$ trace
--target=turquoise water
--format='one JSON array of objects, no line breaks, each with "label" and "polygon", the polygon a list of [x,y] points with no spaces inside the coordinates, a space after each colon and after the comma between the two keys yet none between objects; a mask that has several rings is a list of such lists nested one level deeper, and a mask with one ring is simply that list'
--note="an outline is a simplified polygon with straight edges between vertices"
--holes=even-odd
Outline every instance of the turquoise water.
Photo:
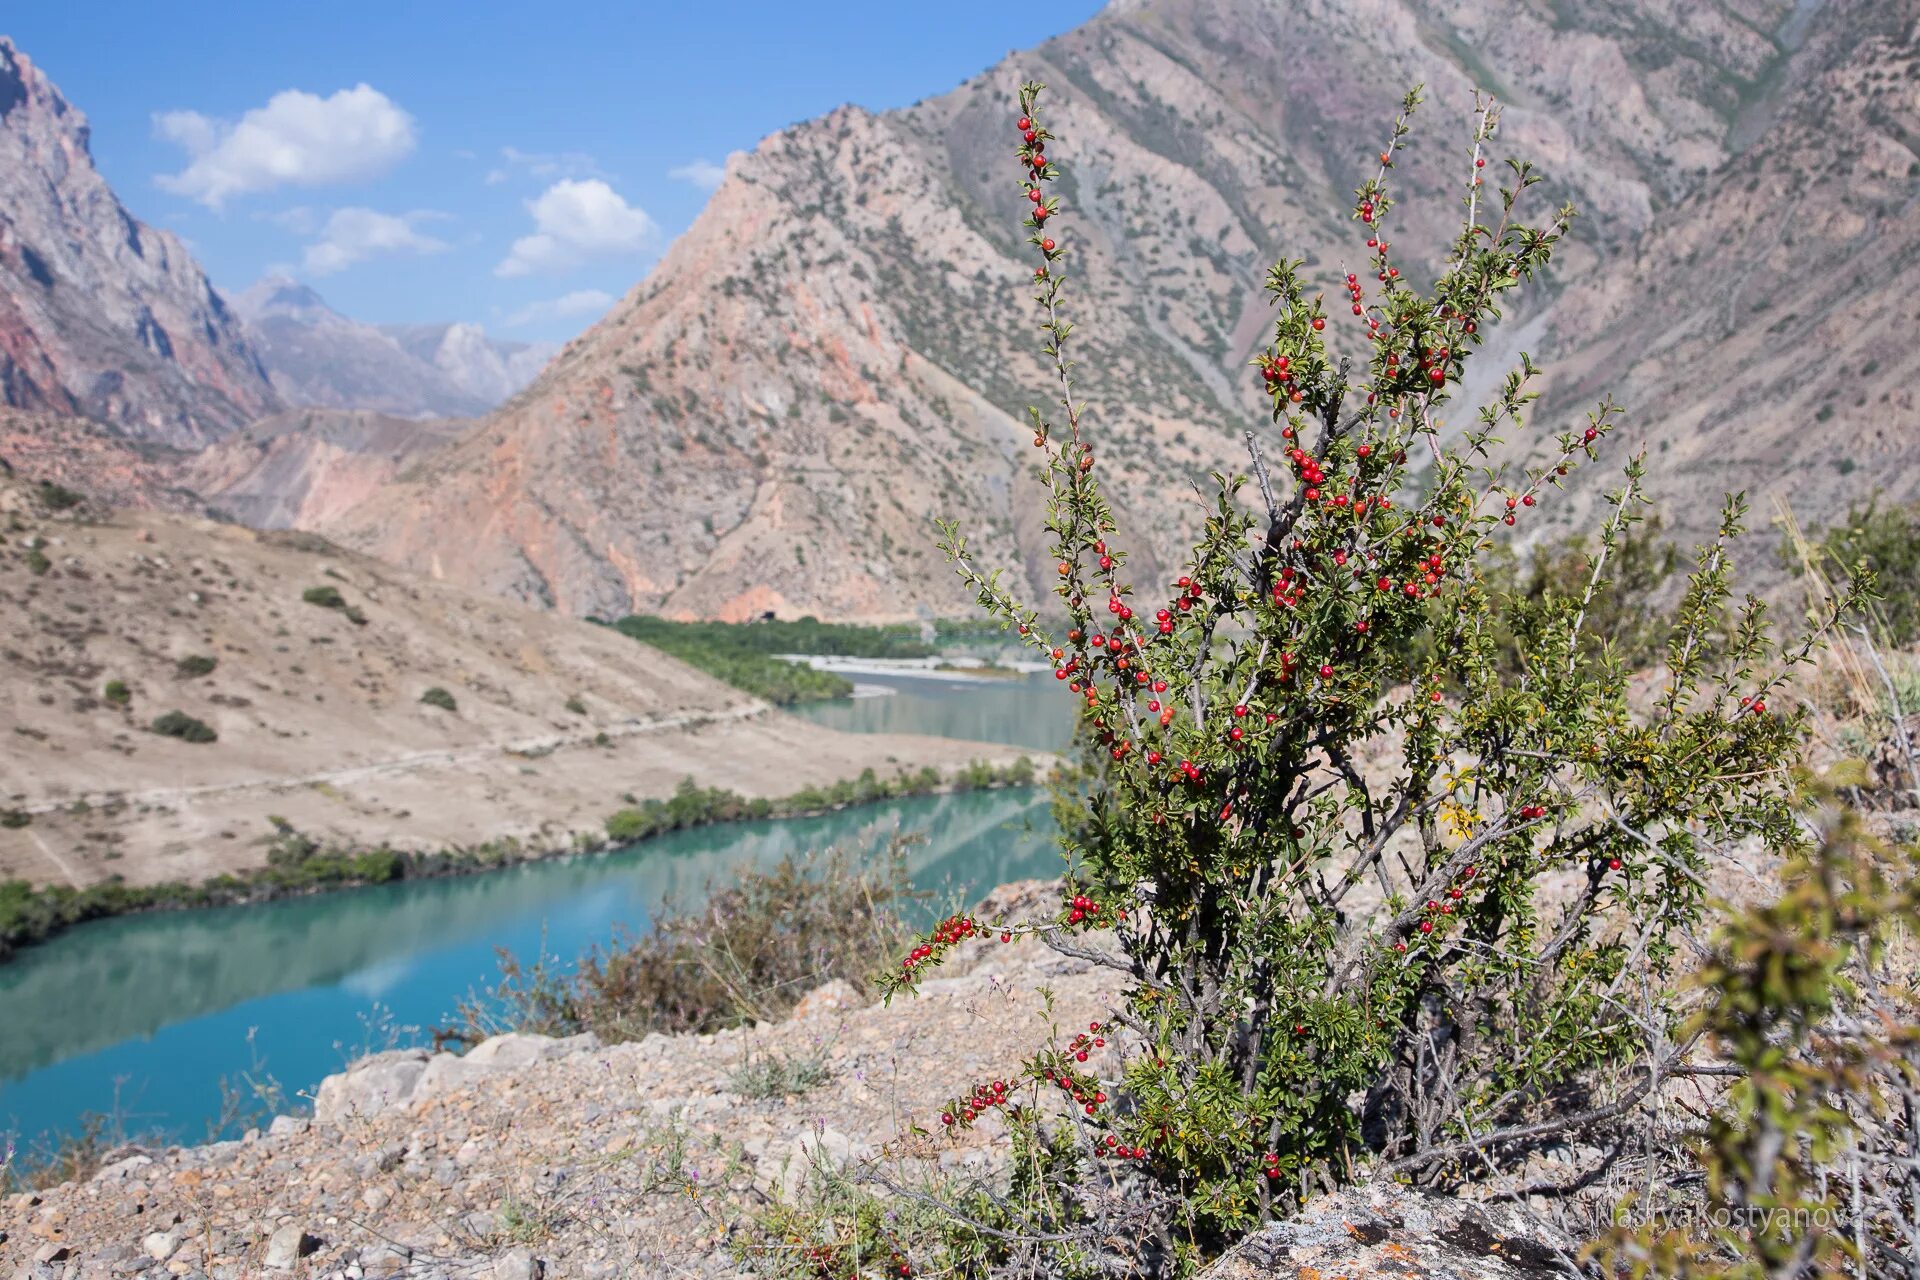
[{"label": "turquoise water", "polygon": [[[133,917],[81,926],[0,966],[0,1128],[28,1148],[50,1133],[74,1131],[87,1112],[117,1112],[126,1130],[192,1141],[205,1139],[220,1112],[220,1081],[264,1069],[292,1093],[303,1092],[360,1052],[385,1046],[391,1033],[449,1023],[457,1000],[493,984],[498,946],[528,959],[541,952],[570,959],[620,929],[642,930],[662,901],[688,901],[732,870],[830,844],[877,850],[894,829],[926,836],[908,855],[915,882],[946,902],[1010,879],[1057,872],[1046,797],[1032,790],[906,799],[815,818],[724,825],[677,833],[614,854],[550,861],[470,877],[390,885],[262,905]],[[1070,702],[1043,678],[988,686],[901,681],[898,694],[808,707],[807,718],[847,730],[933,733],[1058,748],[1070,729]]]}]

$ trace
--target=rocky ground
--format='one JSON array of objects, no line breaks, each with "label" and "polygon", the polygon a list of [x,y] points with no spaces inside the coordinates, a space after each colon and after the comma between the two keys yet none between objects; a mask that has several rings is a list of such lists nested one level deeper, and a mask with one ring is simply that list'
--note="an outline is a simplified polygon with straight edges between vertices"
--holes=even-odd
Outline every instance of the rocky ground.
[{"label": "rocky ground", "polygon": [[[842,983],[814,992],[785,1023],[711,1035],[662,1037],[604,1047],[592,1038],[496,1037],[463,1056],[403,1050],[373,1056],[319,1086],[311,1118],[282,1117],[240,1141],[165,1151],[126,1149],[92,1180],[0,1202],[0,1277],[71,1280],[130,1275],[226,1280],[260,1277],[713,1277],[749,1274],[735,1254],[740,1216],[769,1193],[798,1189],[815,1162],[863,1161],[912,1122],[932,1123],[956,1082],[1008,1071],[1023,1048],[1047,1039],[1040,988],[1051,988],[1063,1024],[1082,1022],[1105,1006],[1113,975],[1025,942],[969,944],[918,999],[870,1007]],[[828,1080],[789,1097],[744,1096],[737,1075],[746,1064],[778,1055],[825,1060]],[[993,1125],[936,1153],[946,1167],[984,1161]]]},{"label": "rocky ground", "polygon": [[[1023,1052],[1051,1037],[1043,990],[1053,995],[1053,1017],[1067,1029],[1105,1010],[1114,990],[1114,974],[1028,941],[965,943],[916,999],[871,1006],[842,982],[818,989],[785,1022],[711,1035],[662,1037],[615,1045],[514,1034],[486,1041],[465,1056],[406,1049],[378,1054],[321,1083],[310,1116],[282,1116],[238,1141],[169,1150],[122,1149],[91,1179],[0,1201],[0,1279],[75,1280],[129,1276],[248,1280],[254,1277],[641,1280],[755,1275],[750,1213],[773,1197],[803,1196],[822,1169],[971,1171],[994,1157],[996,1120],[957,1140],[914,1138],[912,1125],[937,1126],[939,1108],[958,1084],[1007,1072]],[[1210,1273],[1211,1280],[1432,1275],[1497,1280],[1549,1273],[1572,1244],[1525,1211],[1435,1199],[1387,1186],[1345,1191],[1252,1238]],[[825,1082],[779,1097],[746,1086],[742,1068],[777,1059],[823,1061]],[[992,919],[1031,912],[1054,887],[1032,882],[1001,889],[982,911]]]}]

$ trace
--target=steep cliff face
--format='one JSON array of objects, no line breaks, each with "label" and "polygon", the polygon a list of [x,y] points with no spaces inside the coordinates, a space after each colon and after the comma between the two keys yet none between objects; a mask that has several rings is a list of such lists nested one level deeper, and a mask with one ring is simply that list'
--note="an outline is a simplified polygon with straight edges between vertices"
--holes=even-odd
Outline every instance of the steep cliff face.
[{"label": "steep cliff face", "polygon": [[0,404],[81,416],[112,425],[132,439],[190,447],[207,443],[280,405],[242,324],[227,308],[179,239],[133,219],[92,165],[86,119],[6,37],[0,37]]},{"label": "steep cliff face", "polygon": [[1023,409],[1049,401],[1028,315],[1009,102],[1020,79],[1048,81],[1061,154],[1082,383],[1122,524],[1166,548],[1199,512],[1187,480],[1240,459],[1238,432],[1265,418],[1244,363],[1265,332],[1262,273],[1277,253],[1305,251],[1327,279],[1363,252],[1341,212],[1406,85],[1426,81],[1433,103],[1421,143],[1401,169],[1400,242],[1415,254],[1440,247],[1466,173],[1459,142],[1473,84],[1494,87],[1509,101],[1504,147],[1538,159],[1556,178],[1540,204],[1571,196],[1589,213],[1563,279],[1620,255],[1665,207],[1727,161],[1741,107],[1778,78],[1790,55],[1771,34],[1794,16],[1789,3],[1642,4],[1629,22],[1599,0],[1543,6],[1412,0],[1170,0],[1123,6],[940,97],[878,116],[851,106],[775,135],[735,162],[707,210],[646,281],[559,356],[525,396],[329,530],[392,559],[581,614],[644,609],[732,618],[760,609],[875,617],[968,608],[930,542],[934,516],[963,516],[985,558],[1021,566],[1038,593],[1048,561]]}]

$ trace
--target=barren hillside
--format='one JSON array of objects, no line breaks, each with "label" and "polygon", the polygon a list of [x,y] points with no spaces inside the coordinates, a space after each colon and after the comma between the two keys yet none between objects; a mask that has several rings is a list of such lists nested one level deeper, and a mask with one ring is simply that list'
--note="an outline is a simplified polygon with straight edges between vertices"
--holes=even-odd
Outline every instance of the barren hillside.
[{"label": "barren hillside", "polygon": [[[54,511],[30,483],[0,485],[0,603],[10,623],[0,650],[0,716],[9,728],[0,761],[0,807],[15,815],[0,833],[0,877],[85,885],[116,874],[136,883],[194,879],[260,864],[276,816],[321,839],[428,849],[516,836],[545,848],[565,848],[573,832],[596,830],[625,794],[665,796],[683,779],[775,798],[860,774],[1016,757],[1015,749],[934,739],[837,734],[784,716],[616,632],[423,580],[300,533],[273,534],[158,512],[95,514],[89,506]],[[175,710],[215,731],[210,743],[156,733],[151,723]],[[452,710],[420,701],[433,688],[451,694]]]}]

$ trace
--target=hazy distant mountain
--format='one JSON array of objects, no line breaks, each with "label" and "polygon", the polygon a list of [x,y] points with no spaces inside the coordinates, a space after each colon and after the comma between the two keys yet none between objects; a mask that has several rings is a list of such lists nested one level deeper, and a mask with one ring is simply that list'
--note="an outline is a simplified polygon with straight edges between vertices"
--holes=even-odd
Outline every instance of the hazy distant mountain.
[{"label": "hazy distant mountain", "polygon": [[[1813,518],[1835,514],[1844,459],[1920,478],[1920,429],[1912,405],[1917,111],[1911,67],[1917,0],[1492,0],[1137,0],[1003,63],[952,92],[878,115],[850,106],[779,132],[736,160],[709,205],[644,282],[556,358],[532,389],[327,529],[397,561],[574,612],[610,615],[637,608],[716,617],[778,610],[873,617],[971,608],[931,543],[932,516],[964,516],[984,561],[1022,566],[1025,593],[1044,602],[1051,573],[1023,410],[1050,401],[1028,306],[1032,261],[1021,232],[1011,97],[1021,79],[1045,80],[1058,144],[1080,377],[1120,522],[1169,548],[1199,515],[1188,479],[1245,464],[1238,432],[1267,418],[1246,360],[1269,330],[1261,277],[1277,254],[1303,252],[1325,288],[1366,254],[1346,207],[1408,84],[1425,81],[1431,104],[1397,176],[1396,253],[1413,277],[1431,271],[1458,214],[1472,87],[1496,90],[1507,109],[1496,152],[1534,158],[1550,177],[1532,216],[1570,197],[1584,214],[1549,283],[1523,303],[1533,354],[1570,358],[1536,434],[1576,419],[1589,388],[1619,386],[1675,529],[1699,532],[1725,487],[1795,486]],[[1554,497],[1532,527],[1551,531],[1573,504]],[[1816,484],[1780,462],[1824,453]],[[1691,467],[1679,474],[1657,466],[1662,448]]]},{"label": "hazy distant mountain", "polygon": [[487,400],[489,408],[502,403],[532,382],[559,348],[555,343],[527,343],[490,338],[479,325],[468,323],[446,323],[426,325],[383,325],[380,329],[418,359],[428,362],[469,393]]},{"label": "hazy distant mountain", "polygon": [[534,378],[553,348],[491,340],[477,325],[465,324],[378,327],[352,320],[333,310],[313,288],[286,278],[270,276],[233,298],[233,306],[254,331],[274,386],[286,401],[297,406],[371,411],[407,417],[472,417],[494,408]]},{"label": "hazy distant mountain", "polygon": [[200,446],[280,406],[244,326],[227,308],[179,238],[134,220],[92,164],[86,118],[10,40],[0,35],[0,404],[84,417],[112,425],[133,440]]}]

